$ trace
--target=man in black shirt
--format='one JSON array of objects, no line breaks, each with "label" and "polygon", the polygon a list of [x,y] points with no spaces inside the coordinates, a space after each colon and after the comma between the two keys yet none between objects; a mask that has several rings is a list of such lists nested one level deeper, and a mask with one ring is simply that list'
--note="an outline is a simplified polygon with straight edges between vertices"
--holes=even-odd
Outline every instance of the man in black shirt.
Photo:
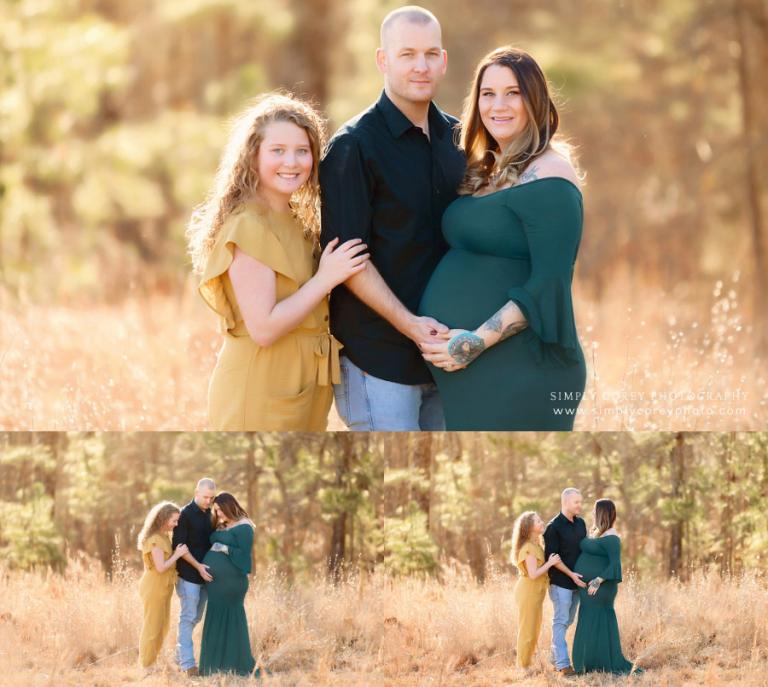
[{"label": "man in black shirt", "polygon": [[572,571],[580,554],[580,543],[587,535],[585,521],[579,517],[582,507],[582,496],[578,489],[566,487],[561,496],[561,512],[549,522],[544,532],[545,550],[545,560],[553,553],[559,554],[561,560],[548,571],[550,582],[549,593],[554,608],[552,630],[551,659],[556,670],[568,676],[573,673],[566,640],[567,629],[574,621],[579,602],[578,587],[586,587],[579,574]]},{"label": "man in black shirt", "polygon": [[182,543],[187,545],[189,552],[176,562],[178,577],[176,588],[181,604],[176,649],[176,659],[181,669],[189,675],[197,675],[198,671],[194,653],[192,634],[195,626],[202,619],[207,599],[205,584],[213,579],[206,566],[201,563],[210,548],[210,535],[212,531],[212,525],[210,509],[215,493],[215,482],[209,478],[202,478],[197,484],[193,499],[181,509],[178,525],[173,532],[173,548]]},{"label": "man in black shirt", "polygon": [[384,78],[384,89],[378,101],[339,129],[330,142],[320,166],[322,201],[322,246],[337,236],[342,241],[362,237],[372,257],[365,269],[334,290],[331,297],[331,325],[334,335],[343,343],[340,384],[335,386],[336,407],[351,430],[444,430],[442,406],[435,386],[416,343],[437,340],[437,334],[449,330],[435,319],[415,315],[426,284],[447,247],[440,230],[443,211],[454,198],[464,173],[465,159],[455,144],[454,129],[458,121],[438,109],[432,100],[446,70],[447,54],[442,48],[440,24],[428,10],[411,6],[390,12],[381,25],[381,45],[376,54],[377,65]]}]

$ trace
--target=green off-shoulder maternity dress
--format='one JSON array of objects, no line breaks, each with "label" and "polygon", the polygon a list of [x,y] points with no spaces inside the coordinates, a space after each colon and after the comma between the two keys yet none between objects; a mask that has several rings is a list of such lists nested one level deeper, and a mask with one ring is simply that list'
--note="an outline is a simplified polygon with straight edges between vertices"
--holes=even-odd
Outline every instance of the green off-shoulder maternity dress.
[{"label": "green off-shoulder maternity dress", "polygon": [[618,623],[614,608],[619,583],[622,579],[620,538],[615,535],[584,539],[580,542],[581,552],[574,569],[587,582],[599,576],[604,580],[594,596],[590,596],[584,588],[579,589],[580,602],[578,619],[574,639],[572,657],[574,670],[578,673],[597,671],[626,674],[632,670],[632,665],[622,654]]},{"label": "green off-shoulder maternity dress", "polygon": [[450,248],[433,273],[421,301],[420,313],[434,318],[452,328],[473,330],[482,324],[511,299],[520,307],[530,325],[522,331],[486,350],[463,370],[449,373],[430,365],[443,403],[447,430],[571,430],[586,383],[586,364],[577,336],[571,296],[573,269],[582,233],[583,209],[581,192],[572,182],[561,177],[546,177],[481,196],[461,196],[445,210],[442,229]]},{"label": "green off-shoulder maternity dress", "polygon": [[218,542],[229,546],[229,553],[210,550],[204,558],[203,563],[208,566],[214,581],[206,584],[208,599],[201,642],[200,675],[223,672],[230,672],[242,675],[252,674],[256,665],[251,650],[244,600],[248,587],[248,575],[251,570],[251,551],[253,543],[253,529],[247,522],[227,529],[214,531],[210,537],[211,544]]}]

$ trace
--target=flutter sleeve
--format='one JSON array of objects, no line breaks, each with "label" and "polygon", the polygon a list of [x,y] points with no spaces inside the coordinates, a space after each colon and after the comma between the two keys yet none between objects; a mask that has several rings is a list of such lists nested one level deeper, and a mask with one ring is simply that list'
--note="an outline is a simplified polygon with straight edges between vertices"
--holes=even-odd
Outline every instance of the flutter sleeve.
[{"label": "flutter sleeve", "polygon": [[227,330],[234,328],[236,323],[236,305],[229,302],[221,277],[228,271],[234,257],[235,246],[251,257],[261,262],[273,270],[298,283],[296,275],[288,255],[278,237],[271,229],[267,219],[253,212],[240,212],[228,218],[221,228],[214,247],[209,256],[199,286],[199,293],[210,308],[222,318],[222,329]]},{"label": "flutter sleeve", "polygon": [[533,547],[530,543],[525,543],[520,549],[515,563],[518,570],[523,571],[530,577],[530,571],[527,570],[526,559],[528,556],[533,555],[536,559],[538,557]]},{"label": "flutter sleeve", "polygon": [[158,534],[154,534],[144,540],[142,547],[142,552],[145,554],[151,554],[152,549],[155,547],[161,548],[165,552],[167,546],[160,537],[162,536]]},{"label": "flutter sleeve", "polygon": [[543,179],[518,187],[517,195],[508,207],[520,218],[528,243],[531,262],[531,274],[526,283],[508,290],[508,297],[519,306],[535,336],[529,338],[537,362],[549,361],[562,366],[570,366],[581,362],[572,301],[571,284],[574,264],[582,233],[583,211],[581,195],[574,185],[559,177]]},{"label": "flutter sleeve", "polygon": [[142,556],[145,562],[145,567],[149,569],[156,570],[155,564],[152,555],[152,551],[155,546],[161,549],[163,553],[163,559],[166,560],[170,554],[168,553],[169,545],[168,538],[160,534],[156,533],[146,538],[142,545]]}]

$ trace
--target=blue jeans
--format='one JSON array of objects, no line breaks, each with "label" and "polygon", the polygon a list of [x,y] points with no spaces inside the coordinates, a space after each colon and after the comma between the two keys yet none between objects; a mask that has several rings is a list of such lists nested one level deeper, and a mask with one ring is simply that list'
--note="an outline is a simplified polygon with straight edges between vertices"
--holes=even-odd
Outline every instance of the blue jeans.
[{"label": "blue jeans", "polygon": [[578,589],[572,590],[549,584],[549,595],[554,607],[552,626],[551,660],[557,670],[571,666],[566,638],[567,629],[574,621],[579,603],[579,594]]},{"label": "blue jeans", "polygon": [[334,394],[337,411],[343,421],[351,431],[441,431],[445,428],[442,404],[435,383],[409,385],[388,381],[375,377],[360,369],[345,356],[340,357],[341,383],[334,385]]},{"label": "blue jeans", "polygon": [[202,619],[207,599],[207,591],[204,584],[197,584],[178,578],[176,585],[176,589],[181,605],[176,648],[176,660],[182,671],[196,666],[192,636],[194,628]]}]

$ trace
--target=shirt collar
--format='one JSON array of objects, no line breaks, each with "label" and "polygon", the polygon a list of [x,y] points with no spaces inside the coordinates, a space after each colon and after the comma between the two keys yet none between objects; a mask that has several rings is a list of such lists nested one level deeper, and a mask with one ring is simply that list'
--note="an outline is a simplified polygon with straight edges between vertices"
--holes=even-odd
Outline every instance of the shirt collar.
[{"label": "shirt collar", "polygon": [[201,508],[199,506],[194,499],[192,499],[189,505],[193,507],[196,511],[204,515],[209,511],[205,511]]},{"label": "shirt collar", "polygon": [[[383,117],[391,134],[396,138],[400,137],[411,128],[415,128],[413,123],[405,116],[389,98],[384,90],[382,90],[377,106]],[[430,132],[435,134],[438,138],[442,139],[449,126],[448,122],[433,102],[430,102],[428,117]]]}]

